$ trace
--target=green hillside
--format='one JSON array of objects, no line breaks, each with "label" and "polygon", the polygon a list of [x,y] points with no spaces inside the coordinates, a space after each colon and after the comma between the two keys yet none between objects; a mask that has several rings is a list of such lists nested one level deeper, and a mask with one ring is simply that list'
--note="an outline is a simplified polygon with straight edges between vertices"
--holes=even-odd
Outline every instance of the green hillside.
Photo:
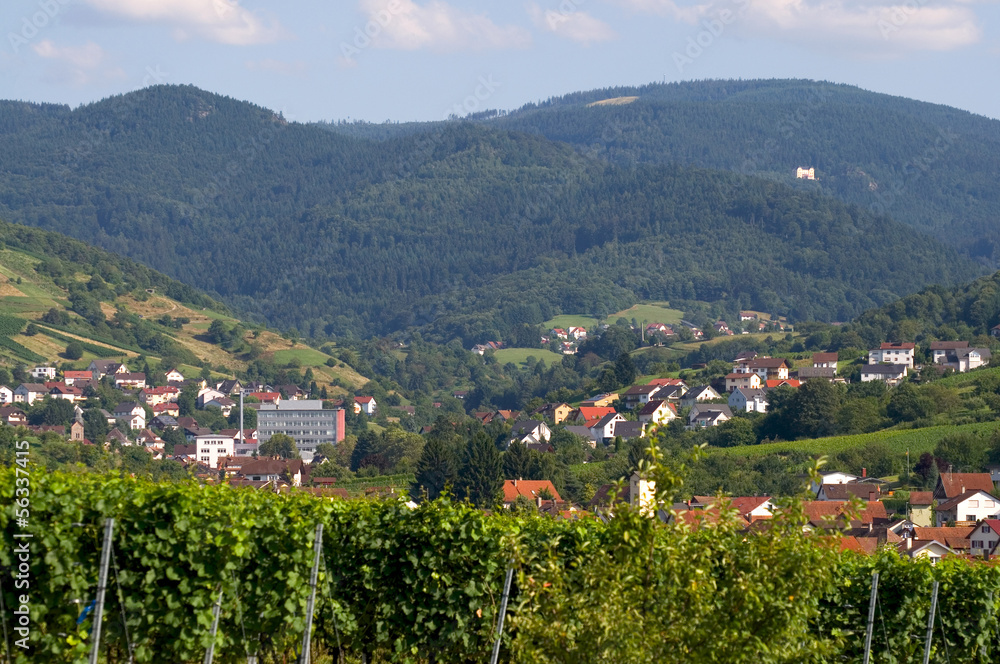
[{"label": "green hillside", "polygon": [[[725,301],[730,308],[752,308],[802,319],[843,320],[930,283],[959,283],[982,271],[955,251],[892,220],[833,200],[819,188],[687,167],[623,160],[614,165],[580,156],[579,151],[516,122],[531,115],[528,109],[492,126],[465,122],[434,124],[375,140],[287,122],[272,111],[189,87],[159,86],[77,108],[4,102],[0,144],[0,214],[8,220],[71,234],[135,259],[209,293],[246,317],[311,336],[363,337],[420,327],[438,341],[459,338],[467,345],[503,336],[520,323],[540,323],[562,313],[603,317],[643,301]],[[647,108],[641,98],[633,105],[585,109],[598,113]]]},{"label": "green hillside", "polygon": [[[261,361],[274,368],[310,369],[319,385],[328,386],[335,382],[349,388],[365,384],[368,380],[340,361],[328,366],[331,356],[255,325],[250,327],[231,315],[223,305],[191,288],[139,264],[58,234],[0,222],[0,364],[10,369],[23,365],[47,364],[81,368],[98,358],[147,361],[165,368],[176,366],[192,376],[207,367],[214,375],[227,376],[261,368]],[[214,339],[212,326],[217,320],[216,328],[228,331],[227,340]],[[70,356],[66,349],[73,343],[83,352],[78,359]]]}]

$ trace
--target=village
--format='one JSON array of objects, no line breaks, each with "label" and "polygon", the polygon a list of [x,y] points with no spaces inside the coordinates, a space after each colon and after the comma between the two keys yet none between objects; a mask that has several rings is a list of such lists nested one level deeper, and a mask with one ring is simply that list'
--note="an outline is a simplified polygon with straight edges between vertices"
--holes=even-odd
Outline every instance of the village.
[{"label": "village", "polygon": [[[332,477],[312,477],[312,470],[325,460],[321,444],[335,445],[345,438],[345,407],[364,417],[375,417],[380,409],[375,397],[359,395],[334,402],[314,399],[297,385],[274,386],[231,379],[210,382],[203,377],[188,379],[175,369],[165,372],[163,385],[151,385],[147,376],[113,360],[95,360],[84,370],[59,371],[51,366],[35,366],[30,373],[32,380],[12,388],[0,385],[0,422],[9,427],[24,427],[37,434],[64,436],[76,444],[142,448],[154,459],[170,459],[183,465],[196,479],[279,492],[304,491],[326,499],[351,497]],[[690,431],[720,426],[742,413],[767,413],[770,390],[797,389],[810,379],[844,384],[836,352],[814,352],[810,365],[794,367],[788,360],[745,352],[733,359],[731,373],[708,383],[688,385],[682,378],[655,378],[619,391],[596,394],[577,404],[547,403],[527,413],[503,409],[469,414],[483,425],[497,423],[511,427],[507,448],[515,444],[539,454],[553,454],[552,435],[557,428],[573,435],[591,449],[620,449],[623,442],[644,439],[658,427],[681,426]],[[933,491],[911,491],[904,510],[889,510],[883,501],[894,494],[887,481],[863,475],[829,471],[810,487],[810,499],[804,505],[809,531],[841,531],[841,547],[868,553],[888,544],[907,556],[932,559],[958,555],[989,557],[1000,543],[1000,501],[993,483],[1000,479],[999,467],[976,473],[942,473]],[[503,507],[532,510],[560,519],[609,518],[622,502],[647,511],[656,486],[635,472],[626,486],[617,492],[613,484],[602,485],[584,505],[562,499],[552,481],[503,478]],[[925,368],[915,363],[915,343],[885,342],[870,350],[859,375],[862,382],[879,381],[894,387],[915,371],[970,371],[990,364],[990,351],[961,342],[932,342],[933,365]],[[721,518],[725,509],[749,531],[765,526],[784,503],[769,496],[696,496],[656,515],[663,520],[680,519],[694,527]],[[74,408],[71,426],[30,424],[25,410],[47,400],[68,402]],[[190,414],[181,415],[181,393],[192,394],[197,411],[216,410],[231,426],[205,428]],[[111,410],[84,408],[101,384],[118,390],[122,400]],[[275,455],[265,444],[278,433],[291,437],[296,453]],[[88,440],[85,420],[99,417],[109,428],[102,440]],[[369,487],[365,497],[409,499],[391,487]],[[255,413],[255,426],[239,428],[240,403]],[[586,338],[586,330],[570,328],[565,335],[574,341]],[[553,329],[552,338],[562,340],[562,329]],[[453,396],[461,400],[466,394],[457,390]]]}]

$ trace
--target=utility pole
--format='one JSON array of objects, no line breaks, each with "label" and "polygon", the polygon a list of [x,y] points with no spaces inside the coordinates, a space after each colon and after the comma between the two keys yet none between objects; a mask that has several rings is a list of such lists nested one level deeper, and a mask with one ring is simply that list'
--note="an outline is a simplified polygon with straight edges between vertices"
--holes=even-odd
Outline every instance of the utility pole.
[{"label": "utility pole", "polygon": [[98,588],[95,611],[93,620],[92,639],[92,644],[89,661],[90,664],[97,664],[99,653],[104,603],[112,542],[112,536],[114,524],[114,518],[107,518],[105,523],[104,538],[102,548]]}]

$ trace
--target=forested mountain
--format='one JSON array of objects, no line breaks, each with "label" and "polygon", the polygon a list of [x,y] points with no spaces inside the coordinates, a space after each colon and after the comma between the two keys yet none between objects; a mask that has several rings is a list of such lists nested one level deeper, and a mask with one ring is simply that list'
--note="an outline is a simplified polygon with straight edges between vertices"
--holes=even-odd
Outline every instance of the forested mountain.
[{"label": "forested mountain", "polygon": [[982,269],[951,249],[892,220],[807,189],[760,178],[680,166],[588,159],[570,146],[536,135],[468,122],[454,122],[377,141],[287,122],[271,111],[186,86],[159,86],[78,108],[6,102],[0,105],[0,217],[73,235],[131,257],[212,294],[249,316],[313,336],[385,334],[418,324],[441,340],[460,336],[467,344],[494,338],[522,322],[538,323],[559,312],[609,313],[640,299],[728,300],[737,306],[782,312],[799,319],[843,320],[930,283],[953,284],[973,278]]},{"label": "forested mountain", "polygon": [[[759,175],[824,193],[892,217],[937,237],[992,268],[1000,265],[1000,185],[1000,122],[948,107],[865,91],[857,87],[804,80],[692,81],[688,82],[604,89],[571,94],[504,114],[480,113],[470,119],[498,127],[537,134],[574,145],[586,155],[620,164],[680,164]],[[375,137],[415,132],[414,123],[369,125],[354,123],[328,126],[338,132]],[[816,182],[794,182],[797,166],[816,168]],[[602,100],[626,101],[630,103],[600,104]]]},{"label": "forested mountain", "polygon": [[978,335],[989,335],[992,327],[1000,324],[1000,271],[956,288],[932,286],[879,308],[867,311],[856,319],[850,326],[868,342],[889,339],[903,341],[964,340],[972,339]]}]

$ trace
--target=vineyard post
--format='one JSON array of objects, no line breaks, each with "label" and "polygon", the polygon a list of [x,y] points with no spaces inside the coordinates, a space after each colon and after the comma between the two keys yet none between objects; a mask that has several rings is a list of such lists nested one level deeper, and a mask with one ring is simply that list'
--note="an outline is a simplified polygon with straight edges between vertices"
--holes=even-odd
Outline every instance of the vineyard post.
[{"label": "vineyard post", "polygon": [[929,660],[932,640],[934,622],[936,610],[939,582],[934,580],[932,588],[931,606],[929,615],[923,659],[923,664],[928,664]]},{"label": "vineyard post", "polygon": [[867,623],[864,652],[863,660],[863,664],[869,664],[874,618],[877,597],[879,576],[879,572],[873,572],[872,585]]},{"label": "vineyard post", "polygon": [[214,650],[218,625],[220,617],[222,600],[224,592],[220,584],[220,588],[218,598],[213,608],[213,619],[210,630],[210,643],[204,659],[204,664],[212,664],[214,656]]},{"label": "vineyard post", "polygon": [[491,664],[497,664],[501,642],[504,621],[513,573],[513,566],[507,569],[497,626],[496,638],[491,658]]},{"label": "vineyard post", "polygon": [[98,588],[93,622],[92,637],[92,645],[89,660],[90,664],[97,664],[100,646],[101,630],[105,597],[114,523],[114,518],[108,517],[105,522],[104,537],[102,548]]},{"label": "vineyard post", "polygon": [[320,559],[321,555],[323,525],[321,521],[317,526],[316,531],[314,547],[314,563],[312,569],[310,583],[310,593],[307,605],[305,631],[303,637],[302,651],[300,660],[300,664],[309,664],[311,631],[312,625]]}]

